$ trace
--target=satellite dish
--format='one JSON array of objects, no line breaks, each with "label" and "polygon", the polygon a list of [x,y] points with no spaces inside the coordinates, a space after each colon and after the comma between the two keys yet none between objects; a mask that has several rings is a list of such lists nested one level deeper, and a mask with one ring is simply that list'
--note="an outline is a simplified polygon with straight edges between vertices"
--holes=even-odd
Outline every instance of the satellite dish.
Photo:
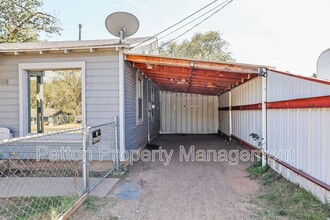
[{"label": "satellite dish", "polygon": [[105,21],[105,25],[108,31],[113,35],[120,38],[120,43],[122,43],[125,38],[131,36],[136,33],[139,27],[139,22],[137,18],[132,14],[125,12],[116,12],[111,14],[107,17]]},{"label": "satellite dish", "polygon": [[330,48],[321,53],[317,61],[317,78],[323,79],[326,80],[330,80]]}]

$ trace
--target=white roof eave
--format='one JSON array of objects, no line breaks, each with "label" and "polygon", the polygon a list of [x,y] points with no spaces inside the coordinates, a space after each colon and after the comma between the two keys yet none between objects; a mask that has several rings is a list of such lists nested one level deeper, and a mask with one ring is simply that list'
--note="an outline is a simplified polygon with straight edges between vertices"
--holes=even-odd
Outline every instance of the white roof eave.
[{"label": "white roof eave", "polygon": [[20,53],[36,53],[49,52],[64,51],[64,53],[68,52],[68,51],[72,52],[73,51],[87,51],[94,52],[94,50],[100,49],[119,50],[120,48],[125,49],[130,49],[131,47],[131,45],[123,44],[119,44],[117,45],[97,46],[80,47],[57,48],[46,48],[26,49],[16,49],[0,50],[0,54],[12,54],[17,55]]}]

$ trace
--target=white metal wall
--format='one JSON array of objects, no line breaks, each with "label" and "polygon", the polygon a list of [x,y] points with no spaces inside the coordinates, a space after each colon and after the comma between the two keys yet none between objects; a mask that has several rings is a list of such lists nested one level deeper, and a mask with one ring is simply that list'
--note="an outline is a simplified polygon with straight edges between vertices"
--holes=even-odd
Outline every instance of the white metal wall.
[{"label": "white metal wall", "polygon": [[330,108],[324,108],[322,109],[319,108],[315,109],[304,109],[268,110],[267,131],[268,129],[267,147],[270,154],[275,155],[279,159],[325,183],[330,184],[330,174],[329,170],[330,164],[330,139],[329,135],[330,127]]},{"label": "white metal wall", "polygon": [[261,101],[261,77],[257,77],[249,81],[237,87],[236,87],[231,90],[232,94],[232,106],[248,105],[253,104],[260,103]]},{"label": "white metal wall", "polygon": [[[261,134],[261,111],[257,110],[250,111],[248,110],[236,110],[232,112],[232,127],[233,135],[251,144],[252,145],[257,146],[257,144],[250,136],[251,133],[256,133]],[[231,90],[232,94],[232,106],[248,105],[260,103],[262,99],[261,94],[262,93],[261,86],[261,77],[257,77],[245,83],[240,86],[236,87]]]},{"label": "white metal wall", "polygon": [[[284,162],[324,183],[330,185],[330,177],[328,168],[330,167],[330,135],[328,134],[330,130],[330,108],[306,108],[302,109],[267,109],[267,151],[272,155]],[[286,100],[324,96],[330,95],[330,86],[322,83],[302,79],[282,74],[272,71],[268,71],[267,82],[267,102],[273,102]],[[233,131],[233,135],[255,146],[257,145],[248,135],[253,132],[261,135],[261,110],[242,110],[238,111],[232,111]],[[232,90],[232,106],[247,105],[261,103],[261,76],[233,89]],[[314,194],[323,201],[327,198],[330,202],[330,193],[326,190],[297,174],[273,160],[269,159],[271,167],[280,173],[289,180],[298,184]],[[226,92],[220,96],[220,103],[221,107],[225,107],[228,98]],[[228,122],[222,118],[220,121],[220,130],[228,127]],[[225,112],[221,116],[226,117]]]},{"label": "white metal wall", "polygon": [[[330,167],[330,135],[328,134],[330,130],[330,108],[306,108],[304,109],[271,109],[267,110],[267,147],[268,151],[279,159],[308,174],[321,181],[330,185],[330,177],[328,168]],[[270,102],[294,99],[303,98],[307,98],[330,95],[330,86],[328,85],[284,75],[269,71],[268,75],[267,84],[268,88],[267,93],[267,101]],[[283,152],[289,152],[293,150],[293,158],[288,158]]]},{"label": "white metal wall", "polygon": [[219,97],[221,97],[219,103],[221,104],[219,104],[220,106],[218,107],[228,107],[229,105],[229,93],[228,91],[220,95]]},{"label": "white metal wall", "polygon": [[204,134],[217,133],[219,128],[218,109],[218,96],[210,96],[195,94],[179,93],[171,92],[167,92],[161,91],[161,133],[164,134],[187,133],[188,134]]},{"label": "white metal wall", "polygon": [[261,135],[261,111],[259,110],[244,110],[240,111],[232,111],[232,131],[234,136],[238,137],[248,143],[255,146],[256,147],[258,147],[256,141],[253,140],[250,136],[251,133],[256,133],[260,135]]},{"label": "white metal wall", "polygon": [[330,86],[323,84],[315,82],[294,77],[285,75],[270,71],[268,71],[267,82],[267,101],[270,102],[302,98],[306,98],[329,95]]},{"label": "white metal wall", "polygon": [[219,123],[220,123],[219,127],[220,131],[224,133],[229,136],[230,136],[229,117],[229,111],[219,111]]},{"label": "white metal wall", "polygon": [[[219,113],[219,130],[229,136],[230,134],[229,116],[229,110],[220,110]],[[229,107],[229,92],[226,92],[219,96],[219,106],[220,108],[224,108]]]},{"label": "white metal wall", "polygon": [[276,161],[270,158],[268,158],[268,163],[272,169],[273,169],[280,174],[285,178],[290,181],[297,184],[301,187],[305,189],[313,194],[318,198],[325,203],[330,201],[330,191],[327,190],[313,183],[307,179],[302,176],[296,174],[296,173],[282,165]]}]

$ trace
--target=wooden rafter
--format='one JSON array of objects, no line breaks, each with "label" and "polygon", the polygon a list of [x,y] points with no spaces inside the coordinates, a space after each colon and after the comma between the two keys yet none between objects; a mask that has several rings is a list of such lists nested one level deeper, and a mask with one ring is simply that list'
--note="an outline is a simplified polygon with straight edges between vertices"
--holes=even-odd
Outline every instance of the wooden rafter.
[{"label": "wooden rafter", "polygon": [[244,73],[253,73],[257,74],[258,72],[258,66],[252,65],[243,64],[229,63],[225,63],[205,61],[187,59],[177,58],[165,57],[155,56],[141,55],[137,55],[127,54],[125,59],[134,63],[143,63],[151,65],[155,65],[172,66],[190,68],[191,62],[194,62],[194,68],[199,69],[203,69],[219,71],[226,71]]},{"label": "wooden rafter", "polygon": [[155,56],[126,54],[126,60],[132,63],[133,66],[142,72],[158,86],[162,90],[169,91],[204,94],[213,95],[217,95],[230,88],[238,85],[248,80],[258,76],[258,66],[232,63],[221,63],[205,61]]}]

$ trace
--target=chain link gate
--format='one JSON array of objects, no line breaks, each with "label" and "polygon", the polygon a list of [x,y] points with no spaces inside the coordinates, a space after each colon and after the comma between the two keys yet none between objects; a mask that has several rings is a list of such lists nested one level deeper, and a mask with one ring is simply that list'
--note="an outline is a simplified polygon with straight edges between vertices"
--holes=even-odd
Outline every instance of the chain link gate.
[{"label": "chain link gate", "polygon": [[[118,129],[117,116],[112,122],[96,126],[71,129],[44,134],[27,136],[0,141],[0,219],[56,219],[66,211],[77,201],[87,193],[91,192],[101,181],[108,177],[115,167],[119,168],[118,139]],[[98,142],[93,144],[93,137],[96,131],[100,133]]]}]

